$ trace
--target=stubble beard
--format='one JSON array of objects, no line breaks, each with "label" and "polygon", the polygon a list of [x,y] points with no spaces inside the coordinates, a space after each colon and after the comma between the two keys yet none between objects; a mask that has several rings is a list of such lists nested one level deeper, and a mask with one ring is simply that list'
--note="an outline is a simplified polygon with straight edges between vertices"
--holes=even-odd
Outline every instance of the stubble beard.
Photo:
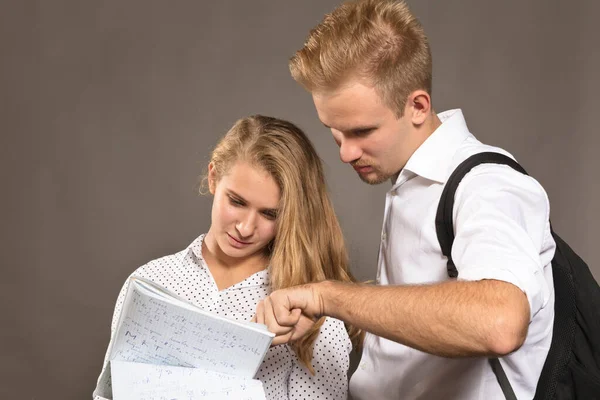
[{"label": "stubble beard", "polygon": [[385,182],[389,181],[394,174],[391,174],[387,173],[377,170],[374,169],[374,175],[376,176],[369,177],[369,173],[365,176],[364,176],[359,173],[358,174],[359,178],[364,182],[370,185],[378,185]]}]

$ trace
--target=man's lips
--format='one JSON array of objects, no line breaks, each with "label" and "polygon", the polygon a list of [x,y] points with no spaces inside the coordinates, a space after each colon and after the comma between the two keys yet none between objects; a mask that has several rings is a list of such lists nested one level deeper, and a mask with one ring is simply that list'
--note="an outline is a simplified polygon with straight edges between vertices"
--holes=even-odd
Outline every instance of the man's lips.
[{"label": "man's lips", "polygon": [[364,173],[369,172],[373,170],[372,166],[368,165],[353,165],[353,167],[356,171],[360,173]]}]

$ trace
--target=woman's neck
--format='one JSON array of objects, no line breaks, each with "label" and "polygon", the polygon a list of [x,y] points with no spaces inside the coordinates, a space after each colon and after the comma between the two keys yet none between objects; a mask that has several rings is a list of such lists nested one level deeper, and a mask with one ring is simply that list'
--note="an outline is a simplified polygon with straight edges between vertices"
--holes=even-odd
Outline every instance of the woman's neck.
[{"label": "woman's neck", "polygon": [[202,255],[212,276],[219,290],[225,289],[240,282],[258,272],[267,268],[269,262],[268,258],[264,254],[258,253],[242,258],[238,258],[229,256],[223,252],[209,231],[205,237],[202,244]]}]

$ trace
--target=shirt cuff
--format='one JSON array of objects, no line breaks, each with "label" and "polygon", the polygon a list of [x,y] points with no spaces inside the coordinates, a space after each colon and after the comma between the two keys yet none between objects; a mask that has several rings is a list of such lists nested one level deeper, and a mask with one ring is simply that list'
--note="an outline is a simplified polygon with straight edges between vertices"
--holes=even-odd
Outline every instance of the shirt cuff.
[{"label": "shirt cuff", "polygon": [[537,271],[532,274],[525,274],[518,276],[512,271],[505,268],[470,268],[464,271],[459,271],[458,280],[469,281],[478,281],[486,279],[490,279],[502,281],[510,283],[516,286],[526,294],[530,309],[530,323],[534,316],[548,303],[548,296],[544,296],[544,290],[542,290],[540,284],[545,284],[545,282],[542,271]]}]

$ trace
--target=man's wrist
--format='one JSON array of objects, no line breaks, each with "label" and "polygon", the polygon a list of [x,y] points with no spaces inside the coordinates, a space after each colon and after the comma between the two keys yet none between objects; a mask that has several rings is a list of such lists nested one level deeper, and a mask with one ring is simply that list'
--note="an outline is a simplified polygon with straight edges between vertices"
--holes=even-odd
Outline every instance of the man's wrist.
[{"label": "man's wrist", "polygon": [[332,303],[336,297],[336,293],[340,282],[330,280],[326,280],[315,284],[314,289],[316,293],[316,296],[319,302],[321,312],[321,316],[335,317],[335,311],[336,307]]}]

